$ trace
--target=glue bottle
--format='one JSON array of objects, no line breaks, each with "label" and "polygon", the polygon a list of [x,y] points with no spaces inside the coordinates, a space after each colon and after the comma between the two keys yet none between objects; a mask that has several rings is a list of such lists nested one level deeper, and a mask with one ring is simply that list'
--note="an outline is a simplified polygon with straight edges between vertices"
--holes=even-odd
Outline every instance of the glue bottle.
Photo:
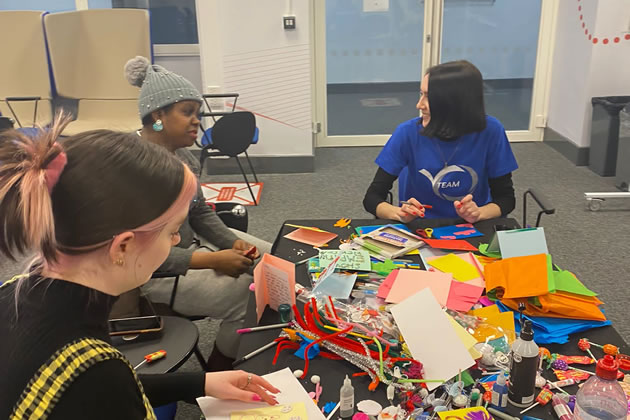
[{"label": "glue bottle", "polygon": [[508,390],[504,373],[502,371],[498,376],[496,381],[492,388],[491,405],[495,408],[502,410],[507,407],[507,398]]},{"label": "glue bottle", "polygon": [[349,418],[353,416],[354,412],[354,389],[351,384],[351,381],[346,374],[343,385],[340,390],[340,417],[345,418]]},{"label": "glue bottle", "polygon": [[519,338],[513,342],[510,361],[510,382],[508,388],[508,399],[510,403],[517,407],[526,407],[532,404],[536,395],[535,386],[539,355],[539,348],[533,340],[533,332],[531,320],[525,320]]}]

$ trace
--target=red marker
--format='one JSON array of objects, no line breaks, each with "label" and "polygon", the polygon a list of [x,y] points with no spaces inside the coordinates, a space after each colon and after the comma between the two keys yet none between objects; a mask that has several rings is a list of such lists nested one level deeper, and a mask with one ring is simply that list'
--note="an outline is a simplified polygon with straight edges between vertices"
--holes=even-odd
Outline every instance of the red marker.
[{"label": "red marker", "polygon": [[257,248],[254,246],[246,252],[245,257],[252,258],[253,258],[257,251]]}]

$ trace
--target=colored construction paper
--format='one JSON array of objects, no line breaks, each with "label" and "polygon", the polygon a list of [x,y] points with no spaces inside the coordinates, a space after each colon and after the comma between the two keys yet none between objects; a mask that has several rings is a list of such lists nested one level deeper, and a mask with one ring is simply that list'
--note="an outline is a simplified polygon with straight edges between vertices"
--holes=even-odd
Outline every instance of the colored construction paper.
[{"label": "colored construction paper", "polygon": [[483,236],[483,234],[476,229],[472,224],[467,223],[455,225],[436,228],[433,227],[432,238],[439,239],[449,239],[447,240],[461,239],[473,237]]},{"label": "colored construction paper", "polygon": [[286,237],[285,238],[310,245],[315,246],[321,246],[327,243],[339,235],[333,233],[322,231],[318,231],[310,229],[299,228],[283,236]]},{"label": "colored construction paper", "polygon": [[[294,405],[298,403],[304,404],[307,414],[303,419],[316,420],[325,420],[325,417],[304,388],[298,379],[293,374],[291,368],[287,368],[264,375],[263,378],[269,382],[275,387],[282,391],[274,396],[278,400],[279,405],[273,407],[281,407],[285,405]],[[220,399],[213,397],[199,397],[197,402],[206,419],[209,420],[230,420],[230,415],[235,412],[257,408],[265,408],[270,407],[264,402],[246,402],[235,400],[230,400]]]},{"label": "colored construction paper", "polygon": [[465,408],[454,410],[438,412],[439,419],[442,420],[492,420],[493,418],[488,412],[485,408],[480,406],[481,407],[473,407]]},{"label": "colored construction paper", "polygon": [[498,258],[498,259],[502,258],[501,253],[498,251],[491,251],[489,250],[490,246],[490,244],[481,243],[480,245],[479,243],[479,252],[484,255],[488,257],[494,258]]},{"label": "colored construction paper", "polygon": [[[503,312],[497,304],[470,311],[469,313],[483,319],[485,324],[487,324],[501,328],[502,332],[508,336],[508,341],[511,343],[515,338],[515,327],[514,320],[515,316],[513,311]],[[496,338],[494,331],[488,330],[478,329],[475,333],[474,337],[480,342],[484,341],[488,338]]]},{"label": "colored construction paper", "polygon": [[596,297],[592,296],[584,296],[558,291],[554,293],[550,293],[538,296],[534,299],[531,298],[526,300],[520,299],[511,299],[503,298],[501,300],[505,305],[514,309],[518,308],[519,302],[523,301],[526,307],[524,312],[526,315],[548,317],[602,321],[607,320],[599,307],[603,302]]},{"label": "colored construction paper", "polygon": [[[595,321],[571,319],[567,319],[543,317],[525,315],[523,319],[528,319],[532,321],[535,341],[540,344],[555,343],[563,344],[569,341],[569,335],[575,333],[580,332],[599,327],[607,326],[612,324],[610,320],[602,321]],[[497,305],[501,310],[509,311],[511,310],[500,301]],[[519,322],[515,322],[516,332],[520,331],[520,326]],[[513,314],[513,318],[518,318],[519,314],[512,312],[508,312]]]},{"label": "colored construction paper", "polygon": [[[387,225],[370,225],[368,226],[363,226],[355,227],[355,231],[356,231],[358,235],[361,235],[369,233],[378,229]],[[413,233],[403,224],[392,224],[389,226],[393,226],[395,227],[406,231],[410,233]]]},{"label": "colored construction paper", "polygon": [[562,291],[579,295],[590,296],[597,296],[597,294],[589,289],[582,283],[576,278],[574,274],[568,271],[564,270],[558,271],[553,271],[553,273],[555,284],[555,289],[558,291]]},{"label": "colored construction paper", "polygon": [[257,321],[259,321],[267,305],[277,311],[279,304],[285,304],[294,305],[296,301],[295,292],[295,265],[291,262],[279,258],[270,254],[264,254],[261,260],[253,271],[255,290]]},{"label": "colored construction paper", "polygon": [[368,252],[363,250],[319,250],[319,267],[325,267],[329,264],[338,256],[341,256],[336,266],[337,269],[341,269],[363,271],[370,271],[371,269],[370,256]]},{"label": "colored construction paper", "polygon": [[423,247],[418,250],[421,259],[426,269],[429,270],[430,266],[428,262],[430,259],[446,255],[450,252],[428,247]]},{"label": "colored construction paper", "polygon": [[478,249],[472,245],[468,242],[464,240],[450,240],[432,239],[422,238],[423,241],[433,248],[444,249],[458,250],[471,251],[475,251]]},{"label": "colored construction paper", "polygon": [[450,309],[463,312],[469,311],[474,304],[478,301],[485,288],[463,282],[453,281],[451,285],[446,306]]},{"label": "colored construction paper", "polygon": [[398,303],[425,288],[429,288],[437,301],[442,306],[446,306],[452,281],[452,274],[448,273],[434,272],[419,270],[400,269],[393,285],[385,300],[389,303]]},{"label": "colored construction paper", "polygon": [[[412,357],[423,364],[425,378],[429,379],[446,381],[472,366],[475,362],[453,327],[446,314],[436,300],[430,289],[426,288],[391,307],[391,312],[398,327],[411,353]],[[440,382],[432,382],[426,384],[430,392],[440,386]]]},{"label": "colored construction paper", "polygon": [[505,259],[489,264],[484,267],[484,273],[486,284],[486,289],[489,291],[496,289],[502,290],[497,292],[497,296],[502,292],[502,298],[518,298],[543,295],[549,292],[548,259],[546,254],[535,255],[516,257]]},{"label": "colored construction paper", "polygon": [[455,280],[464,282],[480,277],[479,269],[475,266],[453,254],[448,254],[448,255],[436,258],[429,261],[429,264],[434,267],[443,272],[452,273]]},{"label": "colored construction paper", "polygon": [[399,270],[394,270],[390,272],[390,273],[381,284],[378,289],[377,296],[378,297],[383,299],[387,298],[388,295],[393,285],[398,274]]},{"label": "colored construction paper", "polygon": [[532,228],[497,231],[492,241],[488,247],[488,251],[493,252],[499,252],[504,259],[508,258],[541,254],[549,254],[543,227]]},{"label": "colored construction paper", "polygon": [[[483,274],[484,270],[483,266],[475,255],[470,252],[463,253],[461,252],[455,252],[451,254],[465,262],[473,266],[476,270],[476,277],[472,279],[467,281],[467,283],[476,285],[485,288],[486,285]],[[435,268],[431,267],[431,262],[435,260],[440,257],[428,257],[426,263],[429,271],[435,270]],[[442,251],[437,251],[442,256],[449,255]],[[436,251],[430,248],[424,248],[426,249]]]}]

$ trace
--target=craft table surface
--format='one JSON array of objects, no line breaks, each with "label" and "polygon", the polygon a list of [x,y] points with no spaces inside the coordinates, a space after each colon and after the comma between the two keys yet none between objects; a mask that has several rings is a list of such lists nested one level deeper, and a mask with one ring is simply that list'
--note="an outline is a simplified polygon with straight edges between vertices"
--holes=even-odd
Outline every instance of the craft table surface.
[{"label": "craft table surface", "polygon": [[[340,389],[345,375],[351,376],[355,394],[355,404],[366,399],[375,400],[385,407],[390,405],[386,398],[386,386],[380,384],[374,393],[367,389],[371,381],[368,376],[352,378],[352,374],[361,371],[350,363],[342,360],[333,360],[317,357],[309,362],[308,374],[301,382],[308,392],[315,390],[315,386],[310,381],[312,374],[320,376],[323,390],[320,400],[320,407],[330,401],[338,402]],[[354,230],[355,226],[379,225],[391,223],[391,221],[374,219],[352,220],[351,228],[332,227],[336,220],[288,220],[282,227],[273,245],[272,254],[293,262],[297,262],[309,257],[318,255],[318,251],[308,245],[286,239],[282,237],[296,228],[286,226],[286,223],[317,227],[330,232],[337,233],[339,237],[329,242],[327,249],[338,249],[340,239],[347,239]],[[553,353],[569,355],[582,355],[577,346],[578,339],[585,337],[597,344],[613,344],[619,347],[622,353],[629,354],[630,348],[611,325],[571,335],[569,343],[543,345]],[[294,356],[291,350],[282,351],[275,366],[271,364],[275,353],[274,346],[237,367],[261,375],[288,367],[293,370],[304,369],[304,360]],[[247,333],[242,336],[237,359],[278,337],[279,329]],[[473,225],[485,236],[469,238],[466,240],[477,247],[479,243],[487,243],[491,240],[495,225],[504,225],[518,229],[518,223],[513,219],[500,218],[480,222]],[[407,225],[412,231],[422,228],[446,226],[462,222],[462,220],[444,219],[418,219]],[[542,407],[538,406],[527,412],[529,416],[544,419],[556,418],[551,404]],[[245,323],[247,327],[256,325],[256,310],[253,292],[249,300]],[[311,287],[306,264],[301,264],[296,269],[296,283]],[[267,307],[261,319],[260,325],[280,323],[279,314]],[[508,405],[507,412],[520,418],[519,411],[523,409]],[[406,255],[403,259],[410,259],[423,265],[418,255]],[[427,345],[439,345],[439,340],[427,337]],[[578,387],[575,385],[564,389],[571,394],[577,393]],[[593,352],[597,358],[602,355],[600,349],[594,348]],[[554,379],[552,372],[548,371],[544,375],[549,379]],[[594,364],[584,369],[594,371]],[[298,255],[299,250],[305,251],[304,255]],[[298,306],[301,310],[302,305],[298,300]]]}]

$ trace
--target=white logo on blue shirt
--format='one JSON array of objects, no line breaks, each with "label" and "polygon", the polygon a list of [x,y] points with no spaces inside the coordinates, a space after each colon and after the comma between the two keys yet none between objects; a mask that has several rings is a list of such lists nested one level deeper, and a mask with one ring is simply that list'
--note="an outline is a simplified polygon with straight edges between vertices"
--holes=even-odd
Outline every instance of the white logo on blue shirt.
[{"label": "white logo on blue shirt", "polygon": [[[437,196],[450,201],[460,200],[468,194],[472,194],[478,184],[478,174],[473,168],[463,165],[449,165],[440,170],[435,177],[426,169],[419,170],[419,173],[427,177],[430,182],[431,182],[433,191]],[[458,172],[466,173],[471,177],[467,180],[470,184],[468,190],[463,194],[461,190],[462,186],[462,179],[454,179],[450,176],[448,180],[443,179],[449,174]],[[457,195],[447,194],[451,191],[457,191]],[[464,185],[468,183],[465,181]]]}]

